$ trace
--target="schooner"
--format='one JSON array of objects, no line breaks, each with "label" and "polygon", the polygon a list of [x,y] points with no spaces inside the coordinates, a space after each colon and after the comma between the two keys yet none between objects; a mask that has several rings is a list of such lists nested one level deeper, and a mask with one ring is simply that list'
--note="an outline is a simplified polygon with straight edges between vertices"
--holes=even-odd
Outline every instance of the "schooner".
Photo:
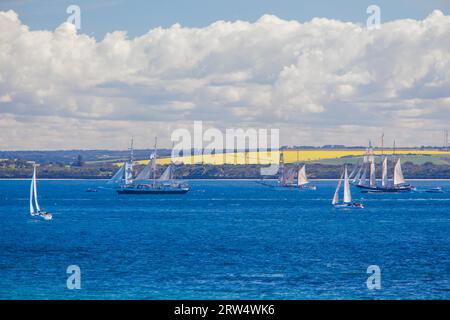
[{"label": "schooner", "polygon": [[[363,160],[363,162],[355,167],[350,176],[352,180],[352,184],[361,189],[365,189],[365,192],[389,193],[396,192],[407,192],[412,190],[415,188],[407,183],[404,177],[402,170],[400,156],[396,160],[394,153],[392,179],[389,179],[388,174],[389,170],[388,165],[389,165],[388,156],[386,155],[382,157],[381,166],[381,185],[378,185],[376,177],[376,169],[375,156],[370,145]],[[369,175],[369,179],[367,179],[367,172]]]}]

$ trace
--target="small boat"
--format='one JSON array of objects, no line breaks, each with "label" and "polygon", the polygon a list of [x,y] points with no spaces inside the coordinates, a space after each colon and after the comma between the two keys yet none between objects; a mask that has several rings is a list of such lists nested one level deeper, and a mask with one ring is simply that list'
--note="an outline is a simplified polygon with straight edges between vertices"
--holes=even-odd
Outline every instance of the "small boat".
[{"label": "small boat", "polygon": [[444,193],[443,189],[441,188],[443,187],[435,187],[425,190],[425,192],[430,193]]},{"label": "small boat", "polygon": [[[31,182],[30,191],[30,215],[34,217],[40,217],[44,219],[45,220],[51,220],[52,218],[52,214],[43,210],[41,210],[38,201],[37,191],[36,174],[36,165],[34,165],[33,174]],[[33,201],[34,199],[34,203],[33,205]]]},{"label": "small boat", "polygon": [[[349,209],[353,208],[358,209],[363,209],[364,205],[361,203],[357,202],[353,202],[352,199],[350,188],[349,177],[348,178],[347,166],[344,167],[344,172],[342,173],[337,185],[332,202],[332,205],[336,208],[344,208]],[[340,203],[339,194],[342,183],[343,180],[344,182],[344,195],[342,203],[341,201]]]}]

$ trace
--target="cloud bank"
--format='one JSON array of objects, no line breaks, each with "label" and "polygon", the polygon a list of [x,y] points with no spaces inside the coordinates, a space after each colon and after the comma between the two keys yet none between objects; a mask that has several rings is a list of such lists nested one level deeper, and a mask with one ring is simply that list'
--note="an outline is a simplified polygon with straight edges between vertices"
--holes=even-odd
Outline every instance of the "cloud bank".
[{"label": "cloud bank", "polygon": [[150,146],[153,135],[159,135],[167,145],[172,129],[191,126],[193,120],[203,120],[206,124],[220,128],[233,127],[281,128],[282,144],[315,145],[336,143],[347,144],[366,144],[368,139],[378,137],[382,131],[404,145],[437,144],[442,140],[440,130],[446,127],[450,121],[450,17],[436,10],[423,20],[399,20],[383,24],[379,30],[370,30],[358,24],[318,18],[303,23],[283,20],[271,15],[265,15],[253,23],[242,21],[231,22],[219,21],[203,28],[186,28],[176,24],[169,28],[156,28],[137,38],[129,39],[126,32],[118,31],[108,34],[100,41],[76,31],[74,25],[63,23],[53,31],[30,31],[12,10],[0,14],[0,149],[125,148],[130,135],[135,136],[140,147]]}]

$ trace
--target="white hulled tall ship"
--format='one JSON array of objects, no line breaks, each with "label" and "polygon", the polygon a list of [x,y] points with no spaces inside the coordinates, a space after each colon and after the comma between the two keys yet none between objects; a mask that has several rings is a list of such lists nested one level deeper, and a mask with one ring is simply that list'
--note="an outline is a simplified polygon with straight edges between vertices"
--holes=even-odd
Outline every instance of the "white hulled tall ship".
[{"label": "white hulled tall ship", "polygon": [[161,176],[157,179],[157,140],[155,137],[155,144],[154,153],[150,155],[149,163],[144,167],[140,173],[133,179],[133,148],[131,147],[130,159],[125,163],[111,179],[111,183],[117,183],[117,181],[124,181],[123,182],[116,191],[120,194],[185,194],[190,190],[189,186],[174,179],[174,175],[173,164],[169,164]]}]

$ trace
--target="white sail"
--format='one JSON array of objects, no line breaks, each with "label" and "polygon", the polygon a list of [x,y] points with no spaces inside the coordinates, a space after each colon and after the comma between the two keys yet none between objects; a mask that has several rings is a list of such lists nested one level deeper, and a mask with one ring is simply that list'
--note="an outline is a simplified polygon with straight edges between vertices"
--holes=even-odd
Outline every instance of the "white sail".
[{"label": "white sail", "polygon": [[375,164],[374,160],[370,162],[370,187],[375,188],[376,188],[376,181],[375,168]]},{"label": "white sail", "polygon": [[171,180],[172,178],[172,165],[169,165],[165,170],[158,180],[165,181]]},{"label": "white sail", "polygon": [[356,164],[353,169],[349,176],[349,179],[353,179],[354,178],[358,168],[358,164]]},{"label": "white sail", "polygon": [[347,167],[345,167],[344,180],[344,197],[343,202],[346,203],[351,203],[352,199],[351,195],[349,182],[347,170]]},{"label": "white sail", "polygon": [[298,177],[297,184],[298,186],[302,186],[309,183],[308,178],[307,180],[305,165],[303,165],[298,171]]},{"label": "white sail", "polygon": [[360,180],[363,168],[363,165],[361,165],[358,170],[358,171],[353,180],[353,183],[355,183]]},{"label": "white sail", "polygon": [[155,170],[155,160],[154,155],[153,153],[150,157],[150,161],[149,162],[137,176],[135,179],[135,181],[147,180],[151,179],[153,171]]},{"label": "white sail", "polygon": [[36,172],[36,168],[34,168],[33,185],[34,200],[37,213],[41,211],[39,206],[37,196],[38,198],[37,191]]},{"label": "white sail", "polygon": [[367,167],[368,166],[364,165],[364,169],[362,174],[360,178],[359,177],[359,181],[358,184],[361,185],[365,185],[366,183],[366,179]]},{"label": "white sail", "polygon": [[36,170],[34,167],[34,170],[30,186],[30,213],[32,216],[35,212],[34,213],[33,201],[34,187],[34,183],[36,174]]},{"label": "white sail", "polygon": [[384,157],[382,164],[382,187],[385,188],[387,187],[388,181],[387,161],[387,157]]},{"label": "white sail", "polygon": [[114,175],[107,183],[110,184],[118,184],[124,179],[125,165],[122,165]]},{"label": "white sail", "polygon": [[342,182],[342,181],[344,174],[345,173],[342,173],[337,185],[332,202],[333,205],[337,204],[339,201],[339,193]]},{"label": "white sail", "polygon": [[405,183],[405,180],[402,172],[401,163],[400,159],[398,159],[395,165],[394,172],[394,176],[393,180],[394,186]]}]

